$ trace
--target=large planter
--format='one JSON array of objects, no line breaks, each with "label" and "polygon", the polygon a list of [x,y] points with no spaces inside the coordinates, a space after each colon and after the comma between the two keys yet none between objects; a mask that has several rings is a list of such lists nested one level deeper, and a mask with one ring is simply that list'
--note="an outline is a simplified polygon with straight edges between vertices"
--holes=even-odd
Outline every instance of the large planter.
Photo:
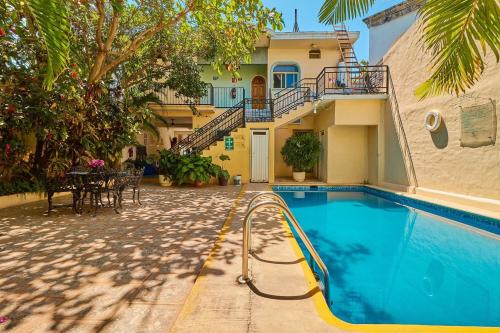
[{"label": "large planter", "polygon": [[172,185],[172,181],[168,178],[162,175],[159,175],[159,183],[161,186],[168,187]]},{"label": "large planter", "polygon": [[218,177],[218,181],[220,186],[227,186],[228,184],[228,179],[224,177]]},{"label": "large planter", "polygon": [[293,172],[293,179],[297,182],[303,182],[305,179],[306,173],[304,172]]},{"label": "large planter", "polygon": [[202,187],[203,185],[203,181],[199,180],[197,180],[194,182],[194,186],[197,187]]}]

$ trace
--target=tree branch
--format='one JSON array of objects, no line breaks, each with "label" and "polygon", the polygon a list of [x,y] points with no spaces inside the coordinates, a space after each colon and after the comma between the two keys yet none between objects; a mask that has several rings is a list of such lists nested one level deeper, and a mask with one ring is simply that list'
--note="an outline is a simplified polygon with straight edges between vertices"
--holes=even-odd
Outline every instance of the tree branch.
[{"label": "tree branch", "polygon": [[95,76],[91,76],[90,81],[93,82],[97,81],[107,74],[108,71],[129,59],[142,44],[150,39],[160,31],[166,27],[177,23],[178,22],[191,11],[194,9],[195,0],[191,0],[188,6],[184,10],[180,12],[173,18],[166,22],[161,21],[158,24],[143,31],[130,43],[126,49],[122,51],[120,56],[106,65],[101,67],[100,71]]},{"label": "tree branch", "polygon": [[98,20],[96,32],[96,41],[98,48],[99,51],[103,50],[104,46],[102,39],[102,32],[105,19],[105,13],[103,0],[96,0],[96,7],[99,15]]}]

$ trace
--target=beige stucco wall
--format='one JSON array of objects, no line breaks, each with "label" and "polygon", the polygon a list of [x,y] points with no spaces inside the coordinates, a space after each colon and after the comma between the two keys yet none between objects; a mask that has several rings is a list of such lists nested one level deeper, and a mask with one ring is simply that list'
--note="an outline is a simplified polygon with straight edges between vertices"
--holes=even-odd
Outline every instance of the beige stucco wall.
[{"label": "beige stucco wall", "polygon": [[[460,105],[467,105],[484,103],[484,99],[475,101],[469,98],[459,98],[449,95],[432,98],[418,102],[413,93],[415,88],[429,76],[429,55],[423,53],[417,44],[419,36],[416,24],[397,41],[384,58],[384,63],[390,66],[404,125],[412,155],[418,181],[420,187],[462,194],[496,199],[500,199],[500,132],[497,120],[497,132],[496,145],[485,146],[477,148],[465,148],[460,146]],[[480,81],[466,93],[483,98],[490,98],[500,101],[500,65],[495,64],[494,57],[489,53],[487,67]],[[397,142],[390,128],[389,121],[386,121],[385,181],[402,183],[401,157],[393,143]],[[438,110],[443,114],[444,124],[436,134],[430,134],[423,126],[425,114],[431,110]],[[499,113],[497,106],[497,118]]]}]

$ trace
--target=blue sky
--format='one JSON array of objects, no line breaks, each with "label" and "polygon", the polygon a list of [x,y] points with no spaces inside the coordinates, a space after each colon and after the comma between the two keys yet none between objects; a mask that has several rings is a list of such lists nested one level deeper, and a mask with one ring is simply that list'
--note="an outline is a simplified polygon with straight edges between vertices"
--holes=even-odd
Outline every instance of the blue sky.
[{"label": "blue sky", "polygon": [[[300,31],[317,31],[332,30],[332,26],[327,26],[318,22],[318,12],[324,0],[263,0],[264,4],[269,7],[274,7],[279,11],[283,13],[283,18],[285,23],[285,27],[283,31],[292,31],[294,22],[294,9],[298,8],[298,20]],[[362,22],[362,18],[347,22],[349,30],[360,31],[360,37],[355,46],[355,50],[359,60],[368,59],[369,44],[368,31],[366,25]],[[371,15],[394,5],[404,0],[377,0],[374,5],[366,16]]]}]

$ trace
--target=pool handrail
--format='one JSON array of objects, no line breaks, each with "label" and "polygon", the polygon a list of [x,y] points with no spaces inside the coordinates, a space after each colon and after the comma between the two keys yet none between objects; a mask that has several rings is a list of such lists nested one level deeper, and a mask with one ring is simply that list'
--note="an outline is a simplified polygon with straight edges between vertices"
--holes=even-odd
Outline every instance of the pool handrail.
[{"label": "pool handrail", "polygon": [[240,283],[247,283],[251,281],[248,262],[250,252],[249,247],[251,243],[251,219],[254,213],[264,208],[274,207],[281,210],[291,223],[304,244],[323,274],[324,280],[324,290],[325,298],[328,304],[330,291],[329,284],[329,272],[326,266],[294,216],[286,204],[284,205],[275,201],[264,201],[252,206],[247,212],[244,219],[243,230],[243,242],[242,249],[243,247],[242,260],[242,276],[238,279]]}]

